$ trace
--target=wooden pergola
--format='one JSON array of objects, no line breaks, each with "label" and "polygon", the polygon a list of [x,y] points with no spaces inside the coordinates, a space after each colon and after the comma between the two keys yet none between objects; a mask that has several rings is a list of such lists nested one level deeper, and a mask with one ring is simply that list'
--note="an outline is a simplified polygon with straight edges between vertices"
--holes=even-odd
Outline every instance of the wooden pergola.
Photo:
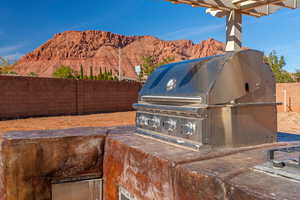
[{"label": "wooden pergola", "polygon": [[226,51],[232,51],[241,48],[242,19],[242,15],[247,15],[256,17],[260,17],[269,15],[273,13],[282,8],[286,8],[295,9],[300,7],[300,0],[165,0],[177,4],[186,4],[190,5],[194,7],[202,7],[207,8],[206,12],[216,17],[226,17],[227,28],[226,33]]}]

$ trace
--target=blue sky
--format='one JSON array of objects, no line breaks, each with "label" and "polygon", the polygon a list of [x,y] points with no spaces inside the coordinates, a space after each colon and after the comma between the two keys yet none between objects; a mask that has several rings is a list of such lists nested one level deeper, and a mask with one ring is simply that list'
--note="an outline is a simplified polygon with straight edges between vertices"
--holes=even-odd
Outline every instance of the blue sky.
[{"label": "blue sky", "polygon": [[[5,56],[11,59],[16,58],[31,51],[45,42],[57,33],[69,30],[102,30],[127,35],[152,35],[166,40],[183,39],[189,39],[197,43],[210,37],[221,41],[225,41],[225,22],[223,18],[216,18],[206,14],[204,8],[193,8],[189,6],[172,4],[163,0],[111,0],[107,1],[101,0],[29,0],[25,1],[21,0],[6,0],[1,2],[0,13],[0,56]],[[244,46],[261,50],[267,53],[273,50],[286,57],[287,65],[285,69],[292,72],[296,69],[300,69],[300,9],[296,10],[283,9],[270,16],[260,18],[246,17],[243,18],[243,41]]]}]

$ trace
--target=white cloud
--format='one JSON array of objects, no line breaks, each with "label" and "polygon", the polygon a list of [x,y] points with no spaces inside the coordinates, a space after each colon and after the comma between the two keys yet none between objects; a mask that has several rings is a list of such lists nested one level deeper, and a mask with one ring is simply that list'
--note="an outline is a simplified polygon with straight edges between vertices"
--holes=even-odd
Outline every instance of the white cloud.
[{"label": "white cloud", "polygon": [[20,48],[24,47],[24,44],[19,44],[15,45],[7,46],[0,47],[0,56],[4,56],[11,53],[16,53],[16,50],[17,52]]},{"label": "white cloud", "polygon": [[170,40],[181,38],[188,38],[192,36],[200,35],[210,33],[214,31],[220,30],[225,28],[225,25],[223,24],[213,24],[215,25],[211,25],[194,27],[180,29],[175,31],[164,34],[162,37],[167,39]]},{"label": "white cloud", "polygon": [[17,53],[19,52],[16,53],[7,55],[3,56],[3,57],[9,61],[15,61],[19,59],[20,57],[24,55],[25,54]]},{"label": "white cloud", "polygon": [[8,46],[0,46],[0,56],[6,56],[12,54],[17,54],[18,51],[26,45],[23,43],[19,43],[21,44],[17,44]]},{"label": "white cloud", "polygon": [[24,47],[25,45],[25,43],[21,43],[19,44],[7,46],[0,46],[0,56],[6,59],[10,62],[13,62],[17,60],[22,56],[25,54],[20,53],[20,49]]}]

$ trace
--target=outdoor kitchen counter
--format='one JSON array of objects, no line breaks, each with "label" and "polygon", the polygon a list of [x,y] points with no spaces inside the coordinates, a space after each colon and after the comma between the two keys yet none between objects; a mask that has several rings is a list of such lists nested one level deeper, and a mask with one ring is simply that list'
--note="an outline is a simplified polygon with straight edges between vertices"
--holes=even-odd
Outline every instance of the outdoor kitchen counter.
[{"label": "outdoor kitchen counter", "polygon": [[134,131],[133,127],[110,127],[108,128],[95,127],[91,128],[78,128],[55,130],[25,131],[8,132],[1,136],[0,141],[0,200],[51,200],[51,183],[66,179],[78,179],[90,177],[91,178],[102,178],[103,174],[103,163],[105,139],[108,134],[112,135],[118,133],[126,134]]},{"label": "outdoor kitchen counter", "polygon": [[[300,199],[300,182],[293,182],[287,179],[268,175],[260,172],[255,171],[251,168],[266,161],[266,151],[271,148],[288,146],[292,143],[280,143],[241,148],[202,148],[200,152],[162,142],[154,139],[134,134],[135,127],[110,127],[108,128],[77,128],[60,130],[12,132],[6,133],[1,137],[0,172],[0,200],[51,200],[51,184],[63,180],[81,180],[81,178],[95,178],[104,180],[104,186],[103,191],[105,200],[119,200],[120,195],[128,195],[121,199],[138,200],[183,200],[216,199],[287,199],[296,200]],[[287,136],[282,133],[280,137],[287,141]]]},{"label": "outdoor kitchen counter", "polygon": [[183,200],[216,199],[280,199],[292,199],[296,200],[300,199],[300,183],[286,179],[281,177],[271,176],[265,173],[255,171],[253,167],[266,162],[267,154],[268,149],[292,145],[288,143],[280,143],[256,146],[244,148],[228,149],[217,148],[217,149],[204,148],[198,152],[161,142],[154,139],[140,136],[134,135],[114,135],[107,137],[105,146],[104,169],[104,200],[117,200],[121,194],[128,199],[147,200]]}]

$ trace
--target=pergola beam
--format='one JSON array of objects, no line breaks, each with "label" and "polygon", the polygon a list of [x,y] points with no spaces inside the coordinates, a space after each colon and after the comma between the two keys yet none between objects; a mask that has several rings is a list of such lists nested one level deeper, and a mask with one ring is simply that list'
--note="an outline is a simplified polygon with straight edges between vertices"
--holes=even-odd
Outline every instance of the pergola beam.
[{"label": "pergola beam", "polygon": [[297,8],[297,0],[293,0],[293,2],[292,3],[288,2],[285,2],[284,0],[277,2],[278,1],[274,2],[270,2],[268,3],[262,2],[258,0],[232,0],[232,3],[236,6],[238,7],[239,6],[244,3],[251,2],[263,3],[260,5],[264,6],[269,4],[271,5],[278,6],[286,8],[293,9]]},{"label": "pergola beam", "polygon": [[245,2],[250,1],[248,0],[234,0],[231,2],[235,5],[238,5]]},{"label": "pergola beam", "polygon": [[253,9],[264,6],[267,6],[269,4],[279,3],[285,0],[265,0],[263,1],[256,1],[253,3],[248,4],[244,5],[239,5],[239,9],[245,11]]},{"label": "pergola beam", "polygon": [[222,17],[226,16],[226,51],[234,51],[240,49],[242,45],[241,39],[242,31],[242,15],[248,15],[252,16],[259,17],[271,14],[276,11],[282,7],[290,8],[294,9],[298,7],[300,0],[165,0],[177,4],[186,4],[190,5],[194,7],[202,7],[207,8],[206,12],[216,17]]},{"label": "pergola beam", "polygon": [[291,9],[296,9],[296,6],[294,4],[292,5],[285,4],[284,2],[278,2],[276,3],[272,3],[272,5],[278,6]]},{"label": "pergola beam", "polygon": [[[194,7],[199,7],[212,8],[217,10],[221,10],[229,13],[229,12],[233,9],[229,7],[224,5],[216,5],[205,2],[200,0],[196,1],[182,0],[167,0],[165,1],[169,1],[175,4],[186,4],[190,5]],[[243,14],[251,16],[258,17],[264,16],[267,14],[254,11],[249,10],[245,11],[241,10],[240,12]]]},{"label": "pergola beam", "polygon": [[[300,6],[299,5],[299,0],[231,0],[178,0],[165,0],[176,4],[186,4],[191,5],[195,7],[200,7],[211,8],[216,10],[220,10],[228,12],[235,9],[240,10],[241,13],[247,15],[258,17],[264,16],[270,14],[269,11],[270,9],[272,13],[282,7],[293,9],[295,9]],[[266,14],[261,12],[256,9],[261,7],[263,7],[267,10]]]}]

